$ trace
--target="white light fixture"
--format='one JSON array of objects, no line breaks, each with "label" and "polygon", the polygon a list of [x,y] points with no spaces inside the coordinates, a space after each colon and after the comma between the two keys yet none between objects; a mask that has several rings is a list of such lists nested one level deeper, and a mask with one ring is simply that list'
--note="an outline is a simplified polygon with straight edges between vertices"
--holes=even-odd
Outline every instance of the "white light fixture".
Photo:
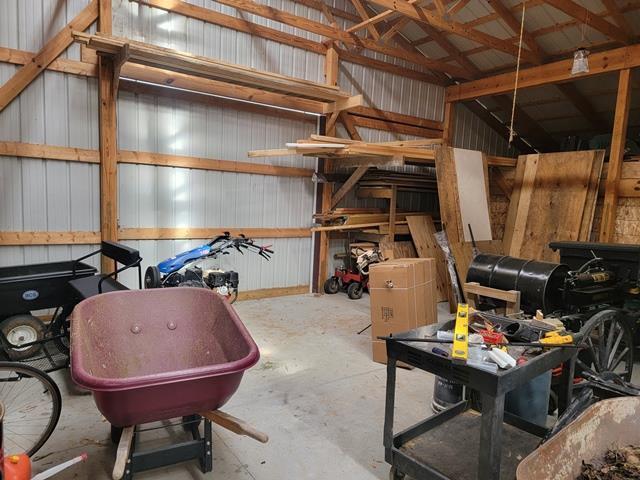
[{"label": "white light fixture", "polygon": [[582,73],[589,73],[589,66],[588,57],[590,53],[586,48],[580,47],[574,52],[574,56],[571,74],[574,75]]}]

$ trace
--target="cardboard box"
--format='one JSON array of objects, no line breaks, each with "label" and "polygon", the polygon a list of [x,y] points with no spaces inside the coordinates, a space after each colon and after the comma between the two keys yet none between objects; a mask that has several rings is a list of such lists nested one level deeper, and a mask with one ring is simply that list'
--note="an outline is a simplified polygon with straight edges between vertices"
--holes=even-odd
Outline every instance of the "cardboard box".
[{"label": "cardboard box", "polygon": [[412,258],[410,259],[396,259],[370,266],[369,287],[371,310],[373,360],[382,363],[386,363],[386,351],[385,342],[377,340],[377,336],[387,336],[392,333],[402,332],[437,322],[437,297],[435,275],[435,260],[430,258]]}]

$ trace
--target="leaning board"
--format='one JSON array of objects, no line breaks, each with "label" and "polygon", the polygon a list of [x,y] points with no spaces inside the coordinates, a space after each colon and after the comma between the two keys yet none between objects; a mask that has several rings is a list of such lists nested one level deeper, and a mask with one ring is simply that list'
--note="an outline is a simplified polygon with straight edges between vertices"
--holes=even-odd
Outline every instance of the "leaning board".
[{"label": "leaning board", "polygon": [[572,240],[588,241],[593,221],[598,188],[604,157],[604,150],[591,151],[569,152],[527,155],[519,157],[511,200],[505,228],[504,247],[506,253],[516,257],[552,261],[558,261],[558,255],[548,248],[549,241]]}]

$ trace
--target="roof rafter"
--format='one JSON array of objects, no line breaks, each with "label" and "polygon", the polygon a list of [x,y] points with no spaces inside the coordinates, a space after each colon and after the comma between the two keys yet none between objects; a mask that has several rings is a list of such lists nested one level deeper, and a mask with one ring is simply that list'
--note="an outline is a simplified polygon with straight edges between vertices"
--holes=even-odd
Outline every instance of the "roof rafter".
[{"label": "roof rafter", "polygon": [[[381,45],[376,41],[365,38],[360,38],[355,35],[332,26],[302,17],[265,5],[257,3],[252,0],[215,0],[219,3],[250,13],[298,28],[342,42],[346,45],[368,49],[376,52],[410,61],[427,68],[448,73],[455,77],[465,78],[467,74],[462,70],[452,65],[399,49],[385,45]],[[154,4],[160,0],[153,0]],[[142,0],[147,2],[152,0]]]},{"label": "roof rafter", "polygon": [[632,39],[633,35],[633,31],[630,25],[620,9],[614,0],[601,0],[603,4],[608,11],[611,15],[616,23],[622,30],[628,41]]},{"label": "roof rafter", "polygon": [[[371,2],[389,10],[395,10],[420,22],[427,23],[440,30],[451,33],[509,54],[515,57],[518,55],[518,47],[511,42],[503,40],[475,29],[466,27],[464,24],[444,18],[436,14],[425,8],[414,5],[404,0],[370,0]],[[531,60],[531,53],[527,51],[522,54],[526,59]]]},{"label": "roof rafter", "polygon": [[555,8],[598,31],[608,37],[623,43],[628,43],[628,38],[618,27],[605,20],[594,12],[576,3],[572,0],[545,0],[545,3]]}]

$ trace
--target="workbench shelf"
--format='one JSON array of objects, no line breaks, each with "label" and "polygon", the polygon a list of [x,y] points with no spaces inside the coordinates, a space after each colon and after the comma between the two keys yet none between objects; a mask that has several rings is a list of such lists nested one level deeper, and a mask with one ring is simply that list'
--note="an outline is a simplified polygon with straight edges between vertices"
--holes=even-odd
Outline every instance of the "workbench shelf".
[{"label": "workbench shelf", "polygon": [[[563,365],[559,403],[559,413],[563,412],[571,398],[577,349],[555,348],[532,358],[522,365],[492,373],[453,362],[431,351],[436,344],[425,342],[396,341],[390,338],[386,343],[388,356],[384,433],[385,460],[392,466],[392,471],[401,472],[394,477],[399,480],[405,474],[417,479],[458,480],[474,479],[487,480],[513,480],[518,462],[537,447],[547,429],[504,411],[506,394],[559,365]],[[456,382],[478,393],[481,399],[481,412],[472,411],[470,402],[465,400],[394,435],[396,367],[398,361]],[[428,326],[395,335],[399,338],[426,338]]]}]

